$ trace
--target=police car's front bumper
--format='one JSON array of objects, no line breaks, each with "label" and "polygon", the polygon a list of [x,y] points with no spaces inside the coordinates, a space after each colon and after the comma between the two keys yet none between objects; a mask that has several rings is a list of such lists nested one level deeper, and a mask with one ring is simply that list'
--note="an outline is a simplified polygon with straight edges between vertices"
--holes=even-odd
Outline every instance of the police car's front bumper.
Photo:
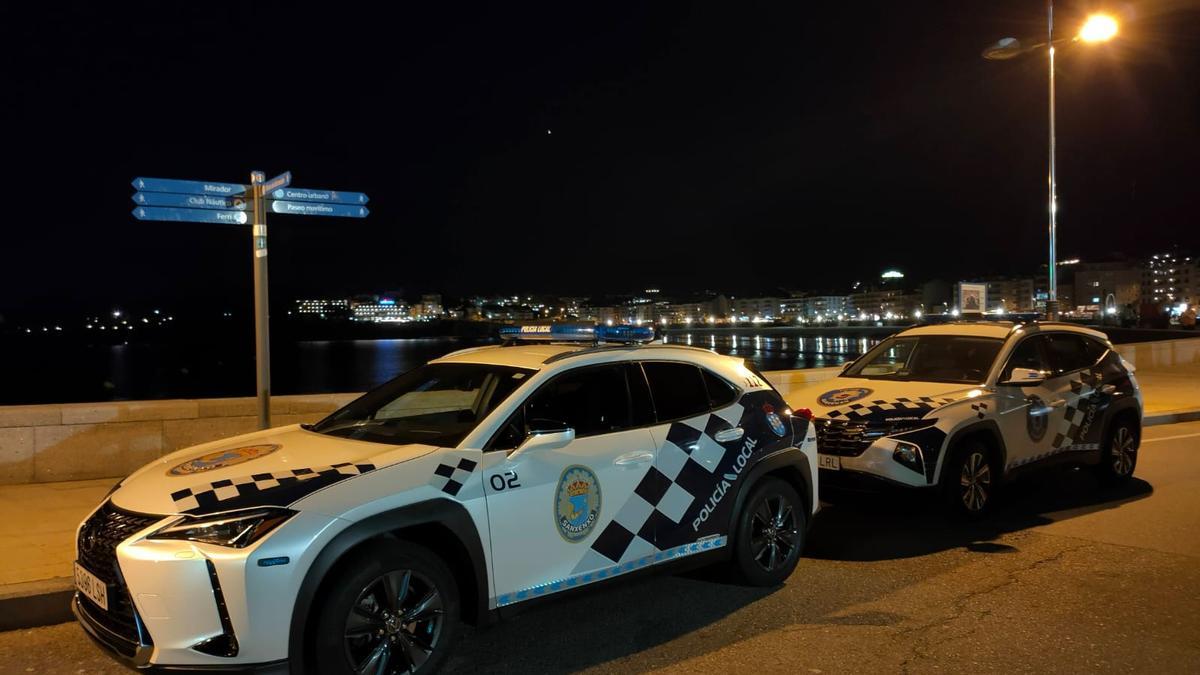
[{"label": "police car's front bumper", "polygon": [[885,437],[874,441],[857,455],[819,453],[818,458],[821,484],[856,489],[870,489],[887,485],[908,488],[929,487],[925,471],[927,459],[925,451],[915,444],[901,440]]},{"label": "police car's front bumper", "polygon": [[[309,562],[336,527],[330,527],[337,519],[301,511],[265,538],[245,550],[184,541],[146,538],[161,522],[119,542],[112,551],[110,569],[116,570],[116,579],[108,584],[107,610],[78,592],[72,603],[73,612],[90,637],[132,668],[171,672],[250,671],[285,672],[293,605]],[[106,566],[87,553],[79,558],[85,569]],[[102,516],[107,504],[94,517]]]}]

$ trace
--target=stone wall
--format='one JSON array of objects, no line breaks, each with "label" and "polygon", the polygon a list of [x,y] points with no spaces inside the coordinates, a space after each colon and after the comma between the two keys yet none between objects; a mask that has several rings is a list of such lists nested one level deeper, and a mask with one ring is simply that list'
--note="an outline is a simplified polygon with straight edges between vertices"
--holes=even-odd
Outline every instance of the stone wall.
[{"label": "stone wall", "polygon": [[[256,430],[256,399],[248,397],[186,400],[136,401],[96,403],[14,406],[0,407],[0,484],[61,481],[123,476],[146,463],[180,448]],[[316,421],[358,395],[354,394],[280,396],[272,398],[272,426]]]}]

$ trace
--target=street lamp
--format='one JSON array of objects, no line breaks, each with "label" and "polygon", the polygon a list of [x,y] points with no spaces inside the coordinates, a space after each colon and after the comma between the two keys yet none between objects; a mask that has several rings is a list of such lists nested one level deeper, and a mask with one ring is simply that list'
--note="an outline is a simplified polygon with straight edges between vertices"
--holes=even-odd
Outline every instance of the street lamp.
[{"label": "street lamp", "polygon": [[1043,47],[1048,47],[1049,77],[1049,129],[1048,224],[1048,296],[1046,308],[1047,319],[1053,320],[1058,318],[1056,259],[1057,213],[1055,90],[1055,65],[1056,45],[1066,42],[1098,43],[1110,40],[1118,33],[1118,23],[1113,17],[1103,14],[1093,14],[1088,17],[1077,34],[1070,38],[1054,40],[1053,0],[1047,0],[1047,42],[1025,46],[1015,38],[1003,38],[983,51],[983,57],[990,60],[1007,60]]}]

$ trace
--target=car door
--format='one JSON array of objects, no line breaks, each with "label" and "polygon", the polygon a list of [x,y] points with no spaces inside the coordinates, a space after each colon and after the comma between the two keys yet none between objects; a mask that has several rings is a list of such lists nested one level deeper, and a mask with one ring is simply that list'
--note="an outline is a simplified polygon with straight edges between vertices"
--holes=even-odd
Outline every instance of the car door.
[{"label": "car door", "polygon": [[1052,376],[1044,383],[1054,397],[1049,404],[1055,409],[1051,416],[1049,434],[1052,450],[1056,454],[1093,451],[1100,449],[1098,441],[1085,441],[1092,433],[1098,409],[1098,374],[1093,368],[1105,349],[1098,353],[1087,337],[1075,333],[1059,332],[1045,334],[1045,353]]},{"label": "car door", "polygon": [[645,529],[652,532],[656,546],[663,551],[678,551],[686,545],[686,553],[700,552],[688,545],[724,536],[739,479],[752,455],[765,450],[756,434],[742,427],[746,406],[739,402],[742,391],[707,369],[688,363],[660,361],[647,361],[642,364],[652,396],[657,422],[652,431],[658,448],[655,469],[638,493],[653,509]]},{"label": "car door", "polygon": [[[504,606],[611,576],[630,550],[645,551],[653,545],[646,540],[638,544],[634,524],[642,514],[629,512],[627,505],[636,488],[653,465],[655,449],[650,432],[632,406],[626,363],[578,367],[555,377],[532,393],[500,432],[483,459],[496,605]],[[546,445],[529,433],[557,425],[572,428],[574,436],[567,443]]]},{"label": "car door", "polygon": [[[997,380],[998,421],[1007,452],[1006,471],[1014,469],[1048,457],[1052,454],[1054,436],[1049,431],[1062,417],[1062,409],[1052,405],[1059,397],[1045,353],[1044,336],[1034,335],[1025,338],[1015,346]],[[1047,378],[1038,384],[1019,386],[1001,384],[1011,379],[1013,368],[1024,368],[1043,372]]]}]

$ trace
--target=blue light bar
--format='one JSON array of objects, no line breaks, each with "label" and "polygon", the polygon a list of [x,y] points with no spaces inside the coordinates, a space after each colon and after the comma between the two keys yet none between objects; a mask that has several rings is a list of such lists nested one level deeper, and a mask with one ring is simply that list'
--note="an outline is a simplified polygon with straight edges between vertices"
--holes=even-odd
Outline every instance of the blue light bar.
[{"label": "blue light bar", "polygon": [[532,324],[524,325],[501,326],[499,333],[502,341],[543,341],[566,342],[646,342],[654,339],[654,330],[649,327],[638,327],[625,325],[617,326],[597,326],[590,324]]},{"label": "blue light bar", "polygon": [[599,326],[595,328],[596,338],[601,341],[624,342],[647,342],[653,340],[655,336],[653,328],[649,327],[622,325],[616,326]]}]

